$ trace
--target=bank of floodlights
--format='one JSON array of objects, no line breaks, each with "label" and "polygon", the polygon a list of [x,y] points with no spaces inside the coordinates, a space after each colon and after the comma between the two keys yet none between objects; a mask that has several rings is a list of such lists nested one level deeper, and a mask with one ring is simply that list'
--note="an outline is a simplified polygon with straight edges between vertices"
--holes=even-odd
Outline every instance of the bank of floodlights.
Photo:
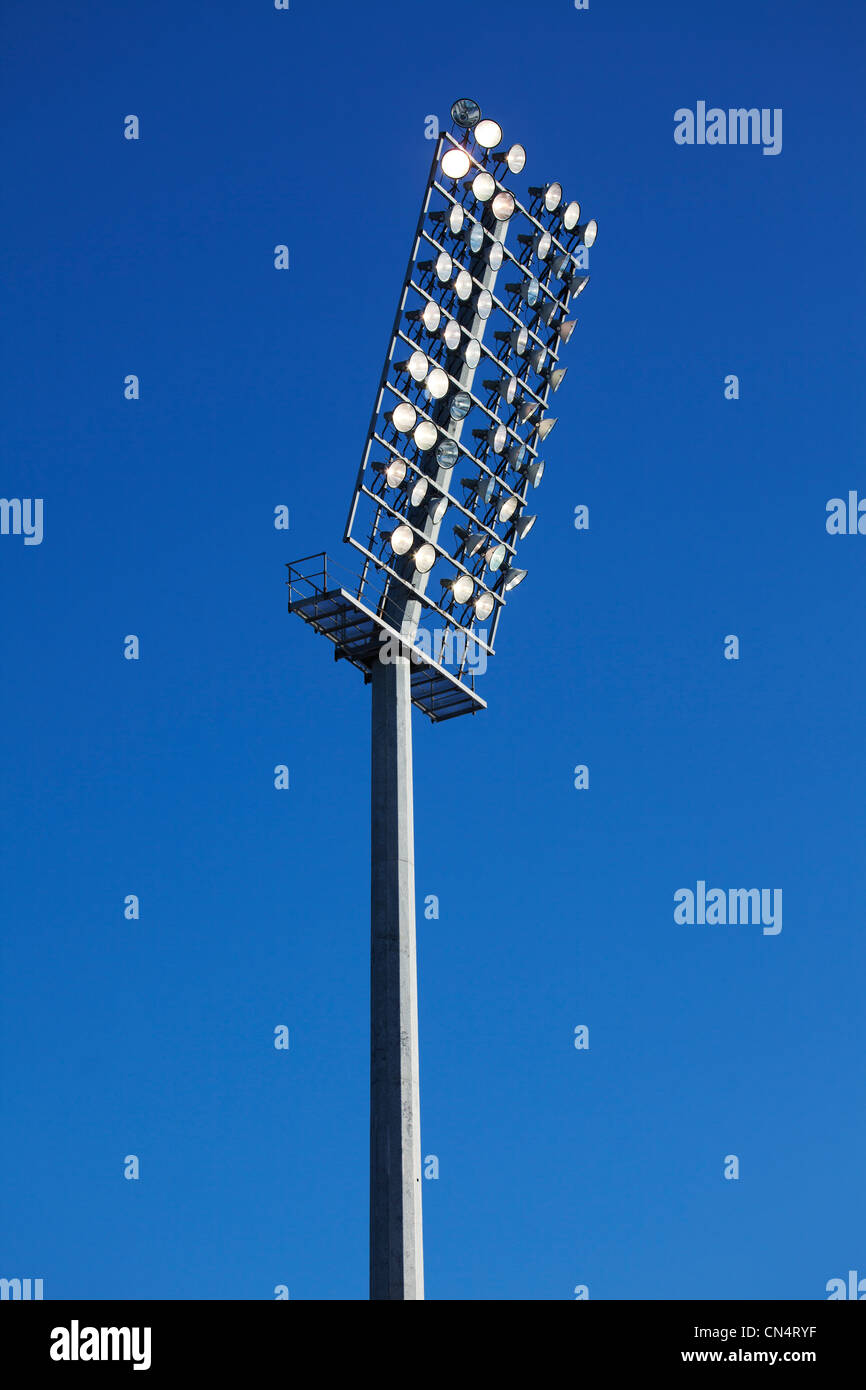
[{"label": "bank of floodlights", "polygon": [[369,582],[379,614],[398,629],[408,612],[412,623],[437,635],[441,648],[461,633],[464,666],[477,646],[491,653],[502,607],[528,573],[517,564],[517,548],[537,520],[526,503],[545,471],[540,451],[557,420],[548,411],[548,396],[559,389],[567,370],[558,360],[576,325],[568,306],[587,287],[587,252],[598,236],[596,220],[581,221],[580,203],[566,200],[560,183],[531,184],[524,204],[506,184],[524,171],[528,156],[522,144],[508,144],[497,121],[483,117],[478,103],[464,97],[451,107],[452,128],[438,139],[344,538],[366,557],[358,598]]}]

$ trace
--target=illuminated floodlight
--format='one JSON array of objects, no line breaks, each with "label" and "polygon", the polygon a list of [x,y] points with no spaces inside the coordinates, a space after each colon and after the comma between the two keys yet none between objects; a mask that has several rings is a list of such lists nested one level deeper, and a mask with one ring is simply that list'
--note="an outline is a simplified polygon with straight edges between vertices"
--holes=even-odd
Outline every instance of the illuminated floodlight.
[{"label": "illuminated floodlight", "polygon": [[451,381],[447,373],[441,367],[435,367],[429,374],[425,383],[425,389],[429,396],[436,400],[444,398],[450,387]]},{"label": "illuminated floodlight", "polygon": [[386,414],[386,418],[398,433],[408,433],[412,431],[415,425],[417,416],[415,409],[412,405],[406,402],[400,402],[393,411]]},{"label": "illuminated floodlight", "polygon": [[469,156],[460,148],[450,148],[443,156],[441,163],[442,172],[448,178],[455,181],[464,177],[469,171],[471,164]]},{"label": "illuminated floodlight", "polygon": [[470,396],[465,390],[458,390],[451,399],[449,403],[449,413],[453,421],[458,421],[464,419],[472,407],[472,401]]},{"label": "illuminated floodlight", "polygon": [[519,174],[525,166],[526,160],[526,150],[521,144],[516,143],[507,149],[501,149],[494,152],[493,157],[497,162],[504,162],[512,174]]},{"label": "illuminated floodlight", "polygon": [[526,514],[522,514],[515,520],[514,529],[516,534],[519,539],[523,539],[529,534],[537,519],[537,515]]},{"label": "illuminated floodlight", "polygon": [[486,320],[492,311],[493,307],[493,300],[491,292],[486,289],[482,289],[478,295],[474,307],[476,315],[482,320]]},{"label": "illuminated floodlight", "polygon": [[435,261],[420,261],[418,267],[420,271],[433,275],[443,284],[447,283],[452,275],[453,263],[451,256],[446,252],[440,252]]},{"label": "illuminated floodlight", "polygon": [[419,383],[423,381],[429,370],[429,363],[426,355],[419,350],[412,352],[408,360],[395,364],[395,368],[398,373],[409,375],[415,382]]},{"label": "illuminated floodlight", "polygon": [[413,439],[416,446],[422,453],[431,449],[436,442],[438,432],[435,425],[431,421],[423,420],[418,423],[413,433]]},{"label": "illuminated floodlight", "polygon": [[404,460],[398,458],[394,458],[389,461],[380,461],[373,464],[373,468],[383,476],[386,485],[391,488],[399,486],[405,478],[408,466]]},{"label": "illuminated floodlight", "polygon": [[477,201],[482,202],[487,202],[492,198],[496,189],[496,184],[494,178],[489,173],[482,171],[475,175],[471,183],[472,192]]},{"label": "illuminated floodlight", "polygon": [[427,542],[423,542],[414,552],[412,558],[416,571],[420,573],[427,573],[432,569],[437,557],[437,553],[433,545]]},{"label": "illuminated floodlight", "polygon": [[415,534],[410,526],[404,523],[399,525],[393,531],[383,531],[383,536],[389,542],[392,552],[399,556],[407,554],[415,542]]},{"label": "illuminated floodlight", "polygon": [[527,577],[527,570],[512,567],[508,567],[503,574],[503,591],[509,591],[516,587]]},{"label": "illuminated floodlight", "polygon": [[456,351],[460,344],[462,334],[460,325],[456,319],[448,319],[445,324],[442,334],[442,338],[449,351]]},{"label": "illuminated floodlight", "polygon": [[457,296],[462,302],[466,302],[472,295],[474,284],[472,277],[466,270],[460,270],[456,278],[454,285],[454,289]]},{"label": "illuminated floodlight", "polygon": [[461,574],[452,579],[443,579],[439,581],[443,588],[451,592],[455,603],[462,605],[468,602],[474,591],[474,583],[471,576]]},{"label": "illuminated floodlight", "polygon": [[497,221],[502,222],[506,221],[512,217],[516,206],[514,196],[507,190],[500,190],[493,198],[491,205],[492,214]]},{"label": "illuminated floodlight", "polygon": [[450,109],[451,118],[454,124],[460,128],[470,130],[477,125],[481,118],[481,110],[479,104],[474,99],[462,98],[454,102]]},{"label": "illuminated floodlight", "polygon": [[428,333],[435,333],[438,328],[441,318],[440,306],[431,300],[426,303],[423,308],[410,311],[406,316],[410,321],[421,323]]},{"label": "illuminated floodlight", "polygon": [[479,341],[475,338],[469,337],[466,341],[463,351],[464,360],[470,369],[474,369],[480,360],[481,356],[481,346]]},{"label": "illuminated floodlight", "polygon": [[477,597],[473,605],[476,618],[482,621],[489,617],[495,605],[495,600],[491,594],[484,592]]},{"label": "illuminated floodlight", "polygon": [[502,140],[502,130],[496,121],[488,118],[480,121],[473,127],[473,138],[480,147],[486,149],[491,149]]}]

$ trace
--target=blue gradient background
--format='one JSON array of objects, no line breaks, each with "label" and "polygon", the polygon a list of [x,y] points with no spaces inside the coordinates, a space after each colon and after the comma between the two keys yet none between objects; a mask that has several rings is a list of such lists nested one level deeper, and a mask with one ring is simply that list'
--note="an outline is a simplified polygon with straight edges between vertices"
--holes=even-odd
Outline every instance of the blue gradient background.
[{"label": "blue gradient background", "polygon": [[[423,1185],[428,1298],[568,1300],[585,1283],[592,1298],[824,1298],[827,1279],[866,1269],[864,1218],[864,538],[826,535],[826,500],[866,486],[863,450],[863,7],[854,3],[613,3],[468,3],[443,10],[381,3],[96,3],[77,8],[6,1],[3,20],[4,276],[0,496],[45,498],[44,544],[1,536],[2,1276],[44,1277],[46,1298],[273,1298],[367,1297],[368,699],[362,679],[285,610],[284,562],[339,543],[430,157],[424,119],[470,94],[528,149],[527,183],[556,177],[600,224],[532,533],[520,551],[531,575],[510,603],[482,689],[489,711],[436,728],[415,714],[417,897],[440,896],[440,920],[419,919],[422,1152],[439,1156],[441,1179]],[[697,102],[784,108],[783,149],[677,147],[672,113]],[[696,883],[783,888],[784,930],[676,926],[672,894]],[[273,270],[274,245],[291,247],[291,271]],[[140,661],[122,659],[125,634],[141,637]],[[590,790],[573,790],[574,764],[590,765]],[[123,920],[127,893],[141,896],[141,921]],[[140,375],[141,401],[123,400],[126,374]],[[271,525],[278,503],[292,510],[288,535]],[[573,530],[575,504],[590,506],[590,531]],[[126,1154],[140,1156],[141,1181],[123,1180]],[[739,374],[741,400],[723,399],[725,374]],[[740,636],[740,661],[723,659],[725,634]],[[273,789],[277,763],[290,766],[291,791]],[[142,121],[137,144],[121,135],[127,113]],[[271,1045],[279,1023],[292,1030],[288,1054]],[[722,1179],[728,1153],[740,1156],[740,1181]],[[590,1051],[572,1047],[578,1023],[590,1026]]]}]

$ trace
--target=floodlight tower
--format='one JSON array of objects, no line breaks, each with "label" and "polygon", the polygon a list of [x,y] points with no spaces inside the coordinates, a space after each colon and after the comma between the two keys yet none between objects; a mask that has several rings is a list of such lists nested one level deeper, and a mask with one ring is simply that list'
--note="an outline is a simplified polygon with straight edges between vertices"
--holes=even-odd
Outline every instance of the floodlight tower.
[{"label": "floodlight tower", "polygon": [[[343,575],[325,553],[288,564],[289,608],[333,642],[336,656],[359,668],[372,689],[371,828],[371,993],[370,1298],[413,1301],[424,1297],[422,1239],[411,719],[413,703],[435,723],[487,707],[475,688],[472,655],[491,655],[501,610],[528,572],[516,565],[516,550],[537,519],[527,511],[528,492],[538,486],[545,468],[539,450],[556,422],[546,405],[566,374],[558,359],[577,322],[568,318],[569,302],[587,286],[587,255],[598,234],[594,219],[581,224],[579,203],[565,201],[558,182],[531,187],[524,205],[505,182],[525,169],[526,153],[521,144],[504,145],[501,127],[466,97],[451,106],[452,128],[437,141],[343,539],[362,557],[360,573]],[[441,593],[427,591],[435,568]],[[472,470],[455,483],[455,466]]]}]

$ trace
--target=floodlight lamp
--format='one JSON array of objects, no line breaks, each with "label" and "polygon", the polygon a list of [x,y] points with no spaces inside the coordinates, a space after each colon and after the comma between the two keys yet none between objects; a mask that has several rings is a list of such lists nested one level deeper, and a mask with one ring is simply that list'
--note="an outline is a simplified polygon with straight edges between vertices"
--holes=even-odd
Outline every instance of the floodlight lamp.
[{"label": "floodlight lamp", "polygon": [[492,612],[495,605],[495,601],[492,595],[486,592],[482,592],[476,599],[473,606],[476,618],[483,621],[489,617]]},{"label": "floodlight lamp", "polygon": [[544,261],[549,256],[552,245],[552,239],[549,232],[543,231],[534,238],[533,249],[538,259]]},{"label": "floodlight lamp", "polygon": [[519,539],[523,539],[529,534],[537,519],[536,515],[524,514],[515,519],[514,529],[516,534]]},{"label": "floodlight lamp", "polygon": [[436,452],[436,460],[439,467],[447,469],[453,467],[457,460],[458,456],[458,447],[455,441],[450,439],[444,439],[437,445]]},{"label": "floodlight lamp", "polygon": [[397,458],[393,458],[389,461],[382,461],[374,463],[373,468],[382,475],[386,485],[390,488],[396,488],[406,477],[407,466],[404,460]]},{"label": "floodlight lamp", "polygon": [[434,261],[419,262],[418,267],[420,271],[433,275],[443,284],[448,282],[452,274],[453,264],[451,256],[446,252],[441,252]]},{"label": "floodlight lamp", "polygon": [[561,310],[561,306],[558,300],[554,299],[547,299],[537,305],[536,312],[538,316],[546,325],[550,326],[553,320]]},{"label": "floodlight lamp", "polygon": [[543,442],[548,436],[557,422],[557,417],[547,416],[542,419],[537,426],[537,432],[539,441]]},{"label": "floodlight lamp", "polygon": [[461,543],[461,547],[466,555],[473,556],[479,552],[487,542],[488,538],[486,534],[473,532],[461,526],[455,525],[453,529]]},{"label": "floodlight lamp", "polygon": [[473,179],[471,185],[473,195],[478,202],[488,202],[493,196],[496,189],[496,184],[494,178],[489,173],[482,171],[477,174]]},{"label": "floodlight lamp", "polygon": [[488,118],[480,121],[473,127],[473,138],[480,147],[486,150],[491,149],[502,140],[502,130],[496,121]]},{"label": "floodlight lamp", "polygon": [[443,496],[436,496],[429,501],[427,507],[428,516],[434,524],[440,524],[448,509],[448,499]]},{"label": "floodlight lamp", "polygon": [[495,271],[499,270],[503,262],[504,254],[504,250],[502,242],[494,239],[491,242],[487,252],[487,262],[490,268]]},{"label": "floodlight lamp", "polygon": [[420,452],[425,452],[431,449],[436,442],[438,432],[435,425],[427,420],[422,420],[417,425],[413,433],[413,441]]},{"label": "floodlight lamp", "polygon": [[482,289],[478,295],[474,306],[476,315],[481,319],[485,320],[489,317],[493,307],[493,300],[491,292],[486,289]]},{"label": "floodlight lamp", "polygon": [[484,238],[484,231],[480,222],[473,221],[467,224],[463,232],[463,239],[469,247],[473,254],[477,254],[480,250],[483,244]]},{"label": "floodlight lamp", "polygon": [[508,283],[505,288],[509,293],[518,295],[529,307],[533,307],[539,300],[541,292],[539,281],[534,276],[517,283]]},{"label": "floodlight lamp", "polygon": [[419,573],[425,574],[429,572],[435,563],[437,556],[434,546],[428,542],[424,542],[415,550],[412,556],[415,569]]},{"label": "floodlight lamp", "polygon": [[519,470],[523,461],[526,450],[526,446],[524,442],[520,441],[512,445],[507,452],[507,458],[510,466]]},{"label": "floodlight lamp", "polygon": [[571,274],[566,279],[567,288],[570,294],[575,297],[582,293],[590,279],[589,275],[579,275]]},{"label": "floodlight lamp", "polygon": [[594,244],[597,238],[598,230],[598,225],[596,219],[591,219],[585,224],[579,225],[576,230],[578,236],[583,242],[587,249],[591,248]]},{"label": "floodlight lamp", "polygon": [[513,215],[515,211],[515,199],[509,190],[499,190],[492,199],[491,210],[494,218],[499,222],[508,221]]},{"label": "floodlight lamp", "polygon": [[425,390],[430,397],[436,400],[442,399],[448,392],[451,382],[447,373],[441,367],[434,367],[425,381]]},{"label": "floodlight lamp", "polygon": [[426,496],[428,488],[428,479],[424,476],[411,475],[404,481],[403,488],[407,495],[410,507],[415,508],[421,505]]},{"label": "floodlight lamp", "polygon": [[429,369],[429,363],[425,354],[419,350],[415,350],[406,361],[395,364],[395,368],[398,373],[408,375],[416,382],[422,382]]},{"label": "floodlight lamp", "polygon": [[519,174],[525,166],[526,160],[526,150],[521,144],[516,143],[507,149],[501,149],[494,152],[493,157],[497,162],[504,162],[512,174]]},{"label": "floodlight lamp", "polygon": [[426,303],[423,308],[410,311],[407,316],[410,321],[421,323],[428,333],[434,333],[438,328],[441,317],[440,306],[431,300]]},{"label": "floodlight lamp", "polygon": [[567,367],[556,367],[550,369],[544,374],[544,378],[548,383],[553,393],[558,390],[564,379],[568,369]]},{"label": "floodlight lamp", "polygon": [[473,436],[485,440],[494,453],[503,453],[507,445],[508,433],[505,425],[501,423],[493,423],[489,428],[473,430]]},{"label": "floodlight lamp", "polygon": [[481,346],[479,341],[473,337],[469,337],[466,341],[463,351],[464,360],[469,368],[474,370],[481,358]]},{"label": "floodlight lamp", "polygon": [[547,355],[548,349],[542,346],[533,349],[528,355],[528,363],[532,370],[537,374],[541,374]]},{"label": "floodlight lamp", "polygon": [[564,344],[569,341],[577,324],[577,320],[567,320],[558,325],[556,330],[561,342]]},{"label": "floodlight lamp", "polygon": [[516,404],[518,411],[520,422],[525,423],[532,419],[533,417],[541,407],[541,402],[522,396]]},{"label": "floodlight lamp", "polygon": [[460,344],[462,334],[460,325],[456,319],[448,319],[445,324],[442,334],[442,338],[449,351],[456,351]]},{"label": "floodlight lamp", "polygon": [[561,185],[557,182],[553,182],[545,187],[543,198],[545,209],[549,212],[555,211],[561,203],[563,194]]},{"label": "floodlight lamp", "polygon": [[541,482],[544,470],[544,461],[541,459],[537,459],[526,465],[525,472],[528,480],[533,489],[537,488]]},{"label": "floodlight lamp", "polygon": [[414,544],[415,536],[411,527],[404,523],[399,525],[392,531],[384,531],[382,534],[389,543],[393,553],[400,556],[407,554]]},{"label": "floodlight lamp", "polygon": [[472,408],[472,401],[470,396],[465,390],[458,390],[451,399],[449,403],[449,413],[453,421],[463,420]]},{"label": "floodlight lamp", "polygon": [[529,333],[527,327],[523,325],[518,325],[513,328],[509,337],[510,344],[514,351],[520,356],[525,355],[528,347],[529,339]]},{"label": "floodlight lamp", "polygon": [[454,203],[444,210],[438,210],[431,214],[432,221],[446,223],[450,232],[456,236],[461,232],[464,224],[465,214],[462,205],[458,203]]},{"label": "floodlight lamp", "polygon": [[452,593],[455,603],[463,605],[470,599],[474,591],[474,581],[467,575],[459,574],[453,579],[440,579],[441,586]]},{"label": "floodlight lamp", "polygon": [[580,204],[576,201],[570,201],[562,213],[562,220],[563,226],[566,231],[573,231],[579,222],[580,214]]},{"label": "floodlight lamp", "polygon": [[443,156],[441,163],[442,172],[447,178],[455,181],[464,177],[469,171],[471,164],[469,157],[462,148],[450,148]]},{"label": "floodlight lamp", "polygon": [[495,492],[495,483],[493,478],[486,474],[482,474],[476,478],[465,478],[461,480],[461,485],[466,491],[474,493],[480,500],[486,503],[490,502]]},{"label": "floodlight lamp", "polygon": [[516,587],[527,577],[527,570],[513,567],[509,567],[504,571],[503,582],[503,591],[509,591]]},{"label": "floodlight lamp", "polygon": [[415,408],[407,402],[400,402],[392,411],[386,414],[386,418],[391,424],[395,431],[399,433],[409,433],[414,427],[417,418]]},{"label": "floodlight lamp", "polygon": [[494,391],[508,404],[512,404],[517,391],[518,383],[515,377],[506,373],[497,380],[485,380],[483,384],[486,389]]},{"label": "floodlight lamp", "polygon": [[474,285],[471,275],[466,270],[460,270],[455,280],[454,289],[460,302],[466,302],[471,296],[473,291]]},{"label": "floodlight lamp", "polygon": [[451,118],[454,124],[460,128],[470,130],[477,125],[481,118],[481,110],[479,104],[474,99],[462,98],[454,102],[450,109]]},{"label": "floodlight lamp", "polygon": [[504,523],[510,520],[516,511],[519,505],[519,498],[509,494],[502,498],[497,507],[497,520]]},{"label": "floodlight lamp", "polygon": [[499,570],[506,556],[506,548],[504,544],[500,542],[488,548],[484,555],[484,562],[486,567],[493,571]]}]

